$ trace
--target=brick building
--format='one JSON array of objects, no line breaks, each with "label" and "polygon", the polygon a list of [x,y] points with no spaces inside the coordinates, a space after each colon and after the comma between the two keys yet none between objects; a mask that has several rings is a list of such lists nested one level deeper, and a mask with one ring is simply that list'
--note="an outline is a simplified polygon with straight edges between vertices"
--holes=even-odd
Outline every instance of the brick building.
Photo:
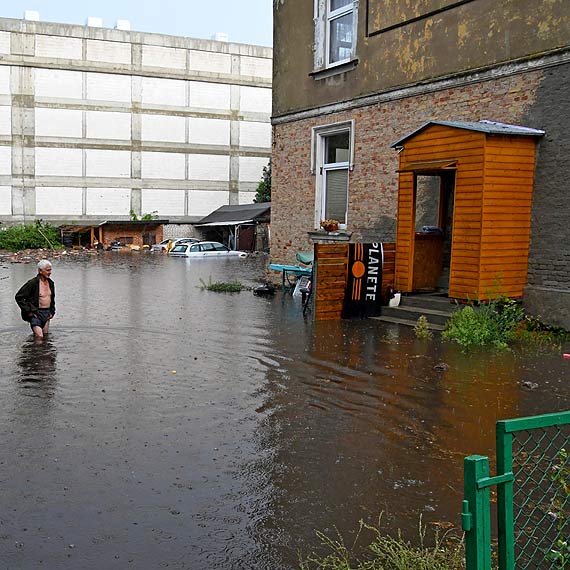
[{"label": "brick building", "polygon": [[540,140],[536,158],[527,284],[524,299],[528,309],[548,322],[570,328],[570,271],[569,176],[566,157],[570,152],[570,119],[565,111],[570,90],[570,17],[565,0],[508,0],[498,3],[491,0],[425,0],[421,2],[374,0],[366,3],[358,0],[277,0],[274,4],[273,166],[271,255],[275,263],[294,263],[295,253],[312,247],[311,236],[325,217],[337,218],[350,241],[395,241],[398,188],[398,152],[389,146],[429,121],[473,121],[488,120],[545,130],[546,135]]},{"label": "brick building", "polygon": [[[252,203],[263,168],[268,163],[271,146],[271,84],[272,50],[266,47],[105,28],[92,19],[84,26],[0,18],[0,222],[7,224],[41,219],[57,224],[97,224],[105,220],[129,220],[131,211],[139,217],[152,212],[177,224],[191,224],[222,205]],[[165,234],[178,236],[181,228],[165,228]]]}]

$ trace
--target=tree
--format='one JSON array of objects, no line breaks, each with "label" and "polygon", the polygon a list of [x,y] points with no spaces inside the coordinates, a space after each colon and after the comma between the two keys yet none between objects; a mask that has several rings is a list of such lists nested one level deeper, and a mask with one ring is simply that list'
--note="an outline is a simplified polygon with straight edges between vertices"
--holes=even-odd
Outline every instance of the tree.
[{"label": "tree", "polygon": [[258,184],[255,197],[254,199],[254,203],[258,203],[269,202],[271,201],[271,161],[270,159],[267,166],[263,168],[262,180]]}]

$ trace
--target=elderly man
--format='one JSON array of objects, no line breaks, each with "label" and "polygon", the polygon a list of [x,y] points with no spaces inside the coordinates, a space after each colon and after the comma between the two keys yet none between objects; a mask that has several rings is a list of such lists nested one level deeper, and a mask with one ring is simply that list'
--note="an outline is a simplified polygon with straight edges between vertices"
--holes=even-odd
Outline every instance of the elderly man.
[{"label": "elderly man", "polygon": [[52,269],[52,265],[50,261],[43,259],[37,264],[38,274],[23,285],[16,294],[15,298],[17,303],[21,310],[22,319],[30,323],[33,332],[36,337],[41,338],[48,333],[49,327],[49,322],[55,314],[55,286],[50,277]]}]

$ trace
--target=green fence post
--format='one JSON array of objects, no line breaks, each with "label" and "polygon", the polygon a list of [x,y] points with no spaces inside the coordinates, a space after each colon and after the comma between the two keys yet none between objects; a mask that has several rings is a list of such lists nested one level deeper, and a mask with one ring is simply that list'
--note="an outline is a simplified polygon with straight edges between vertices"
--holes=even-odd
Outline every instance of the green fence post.
[{"label": "green fence post", "polygon": [[[497,494],[498,538],[499,570],[514,570],[515,566],[514,547],[514,528],[513,481],[498,484]],[[513,450],[512,442],[513,438],[512,433],[506,432],[506,426],[504,421],[498,421],[496,427],[497,471],[497,475],[513,472]]]},{"label": "green fence post", "polygon": [[464,524],[467,514],[463,514],[466,545],[466,570],[491,570],[490,520],[490,491],[489,486],[478,490],[477,481],[489,476],[489,458],[484,456],[474,455],[464,458],[464,511],[467,505],[470,516],[468,525]]}]

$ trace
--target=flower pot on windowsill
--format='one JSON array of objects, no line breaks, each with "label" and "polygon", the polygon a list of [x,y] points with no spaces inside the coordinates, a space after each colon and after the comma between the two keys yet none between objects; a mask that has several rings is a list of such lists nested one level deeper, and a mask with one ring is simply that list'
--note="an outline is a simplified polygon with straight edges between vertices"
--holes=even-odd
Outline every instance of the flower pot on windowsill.
[{"label": "flower pot on windowsill", "polygon": [[329,232],[333,232],[338,231],[339,227],[339,222],[335,220],[322,220],[320,224],[321,227],[324,231]]}]

